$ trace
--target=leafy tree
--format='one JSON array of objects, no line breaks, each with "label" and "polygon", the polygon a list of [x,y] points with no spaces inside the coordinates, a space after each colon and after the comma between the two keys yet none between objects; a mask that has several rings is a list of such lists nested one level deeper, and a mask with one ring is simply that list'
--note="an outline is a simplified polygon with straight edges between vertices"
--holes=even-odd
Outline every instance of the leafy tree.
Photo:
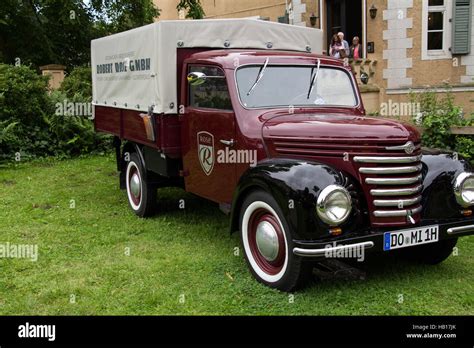
[{"label": "leafy tree", "polygon": [[178,11],[183,10],[187,10],[187,13],[186,18],[199,19],[203,19],[205,15],[205,13],[200,2],[200,0],[180,0],[179,4],[177,5],[177,9]]},{"label": "leafy tree", "polygon": [[153,22],[160,12],[154,5],[152,0],[92,0],[88,2],[81,0],[0,0],[0,62],[11,64],[20,63],[36,67],[53,63],[66,65],[69,69],[73,67],[88,64],[90,60],[90,43],[92,39],[141,26]]},{"label": "leafy tree", "polygon": [[139,27],[153,22],[160,14],[160,10],[155,6],[151,0],[136,0],[132,1],[128,0],[91,0],[91,6],[96,14],[96,18],[98,26],[104,33],[115,33]]},{"label": "leafy tree", "polygon": [[92,13],[81,0],[1,0],[0,5],[0,58],[6,63],[32,64],[36,67],[47,64],[54,63],[63,64],[67,66],[74,66],[84,64],[90,60],[90,40],[100,34],[94,26]]}]

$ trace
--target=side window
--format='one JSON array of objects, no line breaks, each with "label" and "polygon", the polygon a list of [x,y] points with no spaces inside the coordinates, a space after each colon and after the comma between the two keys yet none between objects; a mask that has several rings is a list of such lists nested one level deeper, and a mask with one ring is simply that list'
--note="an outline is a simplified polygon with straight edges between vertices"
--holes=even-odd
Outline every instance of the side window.
[{"label": "side window", "polygon": [[189,106],[197,108],[207,108],[223,110],[232,110],[232,106],[228,89],[224,73],[220,68],[207,66],[190,66],[187,73],[194,72],[200,72],[206,74],[206,79],[204,83],[196,86],[189,86]]}]

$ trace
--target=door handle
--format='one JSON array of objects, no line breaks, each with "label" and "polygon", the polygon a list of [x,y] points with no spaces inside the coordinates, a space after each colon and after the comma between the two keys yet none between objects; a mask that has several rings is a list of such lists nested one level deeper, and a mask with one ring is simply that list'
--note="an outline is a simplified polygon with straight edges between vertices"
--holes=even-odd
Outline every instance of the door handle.
[{"label": "door handle", "polygon": [[235,143],[234,139],[230,139],[232,140],[220,140],[221,143],[227,146],[232,147],[236,144]]}]

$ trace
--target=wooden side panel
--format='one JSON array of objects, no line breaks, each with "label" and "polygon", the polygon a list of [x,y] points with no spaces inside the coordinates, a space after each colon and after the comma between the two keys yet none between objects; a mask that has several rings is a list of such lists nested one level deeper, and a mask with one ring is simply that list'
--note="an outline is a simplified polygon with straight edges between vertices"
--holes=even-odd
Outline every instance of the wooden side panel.
[{"label": "wooden side panel", "polygon": [[95,119],[94,117],[95,130],[103,132],[110,133],[117,136],[120,136],[120,131],[121,129],[120,124],[121,114],[121,110],[116,108],[111,108],[99,106],[95,106]]},{"label": "wooden side panel", "polygon": [[[128,110],[122,110],[122,138],[128,140],[147,145],[151,147],[158,148],[158,143],[154,142],[147,139],[146,131],[144,123],[142,117],[140,116],[141,112]],[[155,138],[159,138],[159,134],[157,133]]]},{"label": "wooden side panel", "polygon": [[164,154],[172,158],[181,158],[181,123],[177,115],[154,114],[155,126],[155,141],[150,141],[147,137],[145,126],[139,111],[134,111],[109,107],[95,106],[95,117],[94,121],[96,131],[108,133],[115,135],[124,140],[128,140],[154,148],[160,151]]}]

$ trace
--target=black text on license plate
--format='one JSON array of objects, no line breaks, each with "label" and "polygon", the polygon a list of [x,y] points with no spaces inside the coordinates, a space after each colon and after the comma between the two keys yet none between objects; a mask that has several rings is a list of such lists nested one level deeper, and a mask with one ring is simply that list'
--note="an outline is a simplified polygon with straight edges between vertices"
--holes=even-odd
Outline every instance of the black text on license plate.
[{"label": "black text on license plate", "polygon": [[413,229],[404,230],[393,232],[386,232],[384,235],[384,251],[408,247],[425,244],[437,242],[439,239],[439,225],[434,225],[432,226],[426,226]]}]

